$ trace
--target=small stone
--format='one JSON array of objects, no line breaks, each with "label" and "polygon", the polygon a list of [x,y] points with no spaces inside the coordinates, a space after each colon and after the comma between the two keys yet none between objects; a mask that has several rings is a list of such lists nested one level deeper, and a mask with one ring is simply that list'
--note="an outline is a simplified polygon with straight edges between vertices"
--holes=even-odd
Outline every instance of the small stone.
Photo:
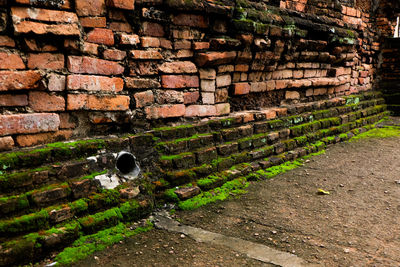
[{"label": "small stone", "polygon": [[344,253],[349,253],[350,251],[350,249],[346,248],[344,249]]},{"label": "small stone", "polygon": [[254,233],[254,236],[259,236],[259,233]]},{"label": "small stone", "polygon": [[185,238],[185,235],[183,234],[180,235],[181,238]]},{"label": "small stone", "polygon": [[100,260],[99,259],[97,256],[94,256],[95,261],[96,260]]},{"label": "small stone", "polygon": [[270,232],[273,234],[277,234],[277,231],[273,230]]}]

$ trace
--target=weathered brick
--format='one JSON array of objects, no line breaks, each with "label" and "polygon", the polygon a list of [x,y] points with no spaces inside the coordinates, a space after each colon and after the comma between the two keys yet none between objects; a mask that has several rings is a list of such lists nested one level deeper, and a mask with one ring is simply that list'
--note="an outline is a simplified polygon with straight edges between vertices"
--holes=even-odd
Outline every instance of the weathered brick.
[{"label": "weathered brick", "polygon": [[192,46],[192,49],[195,50],[204,50],[209,49],[210,45],[210,43],[208,42],[194,42]]},{"label": "weathered brick", "polygon": [[158,88],[160,87],[160,83],[156,80],[155,79],[143,78],[138,78],[126,77],[125,79],[126,87],[129,88],[136,89],[141,88],[139,89],[148,88],[152,89],[154,88]]},{"label": "weathered brick", "polygon": [[300,95],[299,92],[295,91],[286,91],[285,96],[286,99],[300,99]]},{"label": "weathered brick", "polygon": [[80,19],[79,17],[80,24],[83,26],[81,27],[90,28],[105,28],[106,26],[106,17],[82,17]]},{"label": "weathered brick", "polygon": [[192,104],[197,102],[200,96],[199,92],[197,91],[188,91],[190,92],[185,92],[183,98],[184,96],[184,104]]},{"label": "weathered brick", "polygon": [[94,43],[87,42],[83,42],[83,44],[81,50],[84,54],[95,55],[96,57],[99,53],[98,52],[99,45]]},{"label": "weathered brick", "polygon": [[147,119],[156,119],[163,118],[178,117],[182,117],[185,113],[185,105],[183,104],[177,104],[173,105],[152,106],[150,106],[145,108],[145,111]]},{"label": "weathered brick", "polygon": [[236,57],[236,52],[232,51],[230,52],[215,52],[199,53],[196,57],[196,61],[197,65],[201,67],[206,66],[218,65],[230,63],[234,61]]},{"label": "weathered brick", "polygon": [[49,91],[62,91],[65,89],[66,79],[64,75],[54,74],[56,73],[51,73],[48,77],[48,85],[47,87]]},{"label": "weathered brick", "polygon": [[134,59],[141,59],[156,60],[163,59],[163,57],[160,52],[156,51],[152,51],[136,50],[131,50],[130,52],[130,56]]},{"label": "weathered brick", "polygon": [[201,90],[204,92],[214,92],[216,89],[215,80],[201,80]]},{"label": "weathered brick", "polygon": [[58,129],[60,122],[58,114],[48,113],[32,113],[30,114],[6,115],[0,115],[0,136],[16,134],[29,133],[35,133],[53,131],[59,130]]},{"label": "weathered brick", "polygon": [[141,42],[140,41],[139,36],[135,34],[128,34],[122,33],[118,35],[119,41],[120,44],[127,45],[136,45]]},{"label": "weathered brick", "polygon": [[215,101],[216,103],[227,102],[228,100],[228,89],[224,88],[220,88],[222,89],[217,89],[215,92]]},{"label": "weathered brick", "polygon": [[201,15],[189,14],[178,14],[180,15],[173,16],[172,21],[173,24],[183,26],[188,26],[202,28],[208,28],[208,21],[205,17]]},{"label": "weathered brick", "polygon": [[185,75],[162,75],[161,78],[162,87],[165,88],[180,88],[195,87],[199,87],[199,80],[197,76]]},{"label": "weathered brick", "polygon": [[208,68],[206,69],[199,69],[200,76],[200,80],[201,79],[213,80],[216,79],[216,70],[214,69]]},{"label": "weathered brick", "polygon": [[11,136],[7,136],[5,137],[0,137],[0,151],[4,151],[11,150],[14,146],[14,141],[12,137]]},{"label": "weathered brick", "polygon": [[127,54],[126,51],[119,50],[115,49],[106,49],[105,51],[104,49],[103,55],[104,59],[112,60],[121,61],[125,58]]},{"label": "weathered brick", "polygon": [[215,104],[215,97],[214,93],[203,92],[201,93],[202,99],[202,103],[205,104]]},{"label": "weathered brick", "polygon": [[267,90],[267,86],[266,82],[253,82],[251,83],[250,84],[250,92],[263,92]]},{"label": "weathered brick", "polygon": [[0,35],[0,47],[15,47],[15,42],[11,37],[3,35]]},{"label": "weathered brick", "polygon": [[132,27],[129,23],[125,22],[110,22],[108,26],[109,29],[115,32],[122,32],[129,33],[133,33],[133,31]]},{"label": "weathered brick", "polygon": [[30,89],[37,88],[40,80],[42,79],[42,75],[39,72],[35,71],[0,71],[0,91],[15,90]]},{"label": "weathered brick", "polygon": [[72,136],[73,132],[72,130],[59,130],[61,131],[46,133],[31,134],[25,135],[20,135],[16,137],[16,143],[21,147],[27,147],[42,144],[53,142],[66,140],[70,138]]},{"label": "weathered brick", "polygon": [[27,95],[20,95],[2,94],[0,98],[0,106],[24,106],[28,105],[28,99]]},{"label": "weathered brick", "polygon": [[118,95],[116,96],[103,96],[80,94],[69,94],[67,97],[67,110],[103,110],[116,111],[129,110],[129,104],[130,100],[129,96]]},{"label": "weathered brick", "polygon": [[86,37],[86,41],[94,43],[107,45],[110,46],[114,45],[114,36],[113,31],[109,29],[99,28],[94,28],[93,30],[88,33]]},{"label": "weathered brick", "polygon": [[62,129],[71,129],[76,128],[77,124],[77,123],[73,116],[72,116],[68,113],[59,113],[60,120],[60,124],[59,128]]},{"label": "weathered brick", "polygon": [[192,186],[190,187],[180,188],[174,191],[176,193],[180,200],[184,200],[189,199],[199,194],[200,194],[201,191],[199,187],[197,186]]},{"label": "weathered brick", "polygon": [[124,69],[121,65],[116,62],[93,58],[85,56],[68,56],[68,70],[73,73],[86,73],[91,74],[114,75],[123,74]]},{"label": "weathered brick", "polygon": [[41,53],[39,54],[29,54],[28,59],[28,68],[33,69],[44,69],[59,70],[64,68],[64,56],[63,54]]},{"label": "weathered brick", "polygon": [[14,24],[14,29],[16,34],[25,34],[32,33],[40,35],[49,34],[59,35],[64,36],[79,36],[80,32],[79,28],[77,24],[46,24],[37,22],[29,21],[23,21],[17,24]]},{"label": "weathered brick", "polygon": [[175,50],[186,49],[190,49],[192,45],[191,41],[187,40],[176,40],[174,43],[174,48]]},{"label": "weathered brick", "polygon": [[81,0],[77,0],[75,1],[76,11],[79,16],[99,16],[104,14],[105,12],[105,1],[103,0],[95,0],[91,1]]},{"label": "weathered brick", "polygon": [[159,71],[170,74],[181,73],[196,73],[197,71],[195,64],[189,61],[177,61],[175,62],[166,62],[162,64],[159,68]]},{"label": "weathered brick", "polygon": [[134,8],[135,0],[107,0],[107,5],[109,5],[109,6],[121,9],[130,10],[134,10]]},{"label": "weathered brick", "polygon": [[124,86],[124,82],[122,78],[114,77],[110,78],[108,77],[89,75],[68,75],[67,80],[67,90],[78,90],[95,91],[99,91],[118,92],[122,91]]},{"label": "weathered brick", "polygon": [[216,115],[226,115],[230,113],[230,104],[228,103],[219,103],[221,104],[216,104],[215,107],[216,111]]},{"label": "weathered brick", "polygon": [[29,93],[29,106],[35,111],[61,111],[65,110],[65,101],[64,97],[55,95],[49,94],[45,92],[34,91]]},{"label": "weathered brick", "polygon": [[156,94],[157,103],[162,104],[169,104],[180,103],[184,103],[184,93],[180,91],[170,90],[158,90],[157,89]]},{"label": "weathered brick", "polygon": [[151,47],[155,48],[160,47],[161,43],[160,39],[155,37],[142,37],[140,38],[142,47],[147,48],[147,47]]},{"label": "weathered brick", "polygon": [[141,26],[142,26],[142,35],[149,36],[159,37],[163,37],[165,34],[163,27],[161,24],[150,22],[143,22]]},{"label": "weathered brick", "polygon": [[129,64],[130,62],[129,68],[130,66],[130,75],[134,76],[139,75],[147,76],[148,75],[157,75],[158,73],[158,66],[157,62],[153,61],[146,61],[142,62],[138,61],[130,61]]},{"label": "weathered brick", "polygon": [[244,95],[249,93],[250,91],[250,85],[247,83],[237,83],[233,84],[234,95]]},{"label": "weathered brick", "polygon": [[12,53],[0,52],[0,69],[25,69],[25,65],[21,57],[17,54]]},{"label": "weathered brick", "polygon": [[214,105],[190,105],[186,107],[185,117],[198,117],[215,116],[216,114],[216,109]]},{"label": "weathered brick", "polygon": [[154,103],[154,99],[155,100],[153,92],[150,90],[148,90],[148,91],[136,93],[134,96],[136,102],[136,106],[137,108],[141,108],[150,104]]},{"label": "weathered brick", "polygon": [[24,19],[32,19],[40,21],[52,22],[65,23],[78,23],[78,18],[76,14],[72,12],[60,11],[56,10],[44,9],[29,7],[31,8],[21,7],[11,7],[11,11],[14,22],[16,21],[20,21]]},{"label": "weathered brick", "polygon": [[226,74],[226,75],[217,76],[216,82],[216,86],[219,87],[226,87],[231,85],[232,79],[230,74]]}]

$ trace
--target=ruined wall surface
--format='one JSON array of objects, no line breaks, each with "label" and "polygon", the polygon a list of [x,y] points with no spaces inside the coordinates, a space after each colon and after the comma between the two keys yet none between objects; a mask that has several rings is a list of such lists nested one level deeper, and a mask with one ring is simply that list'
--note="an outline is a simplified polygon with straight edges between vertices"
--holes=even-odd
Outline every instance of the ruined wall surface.
[{"label": "ruined wall surface", "polygon": [[171,122],[182,122],[206,117],[223,116],[230,112],[269,107],[288,107],[299,102],[306,102],[370,90],[376,67],[376,53],[379,45],[371,18],[369,1],[332,1],[302,0],[239,1],[122,0],[68,1],[0,0],[0,151],[89,135],[140,131]]}]

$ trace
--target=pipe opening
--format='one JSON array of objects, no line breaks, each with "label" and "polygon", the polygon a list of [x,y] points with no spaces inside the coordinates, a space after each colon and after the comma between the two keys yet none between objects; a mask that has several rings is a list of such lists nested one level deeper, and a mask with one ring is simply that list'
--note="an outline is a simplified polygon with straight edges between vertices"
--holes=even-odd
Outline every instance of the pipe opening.
[{"label": "pipe opening", "polygon": [[116,159],[116,168],[124,175],[136,172],[137,168],[138,170],[138,165],[137,165],[135,156],[132,154],[131,153],[122,151],[122,152],[119,153]]}]

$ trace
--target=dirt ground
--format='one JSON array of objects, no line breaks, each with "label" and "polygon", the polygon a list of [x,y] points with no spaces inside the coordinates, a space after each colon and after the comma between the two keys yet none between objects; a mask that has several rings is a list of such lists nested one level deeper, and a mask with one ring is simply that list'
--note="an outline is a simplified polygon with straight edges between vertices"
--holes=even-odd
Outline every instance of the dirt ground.
[{"label": "dirt ground", "polygon": [[[314,157],[303,166],[269,180],[251,183],[247,193],[239,198],[210,205],[191,212],[178,212],[175,216],[185,224],[201,228],[206,230],[263,244],[276,249],[292,253],[309,262],[323,266],[400,266],[400,186],[400,137],[380,139],[365,139],[355,142],[337,144],[328,148],[326,154]],[[271,266],[249,258],[230,249],[197,242],[183,235],[160,230],[155,230],[127,240],[109,249],[91,256],[75,266],[267,266]],[[317,195],[318,188],[329,191],[329,195]]]}]

